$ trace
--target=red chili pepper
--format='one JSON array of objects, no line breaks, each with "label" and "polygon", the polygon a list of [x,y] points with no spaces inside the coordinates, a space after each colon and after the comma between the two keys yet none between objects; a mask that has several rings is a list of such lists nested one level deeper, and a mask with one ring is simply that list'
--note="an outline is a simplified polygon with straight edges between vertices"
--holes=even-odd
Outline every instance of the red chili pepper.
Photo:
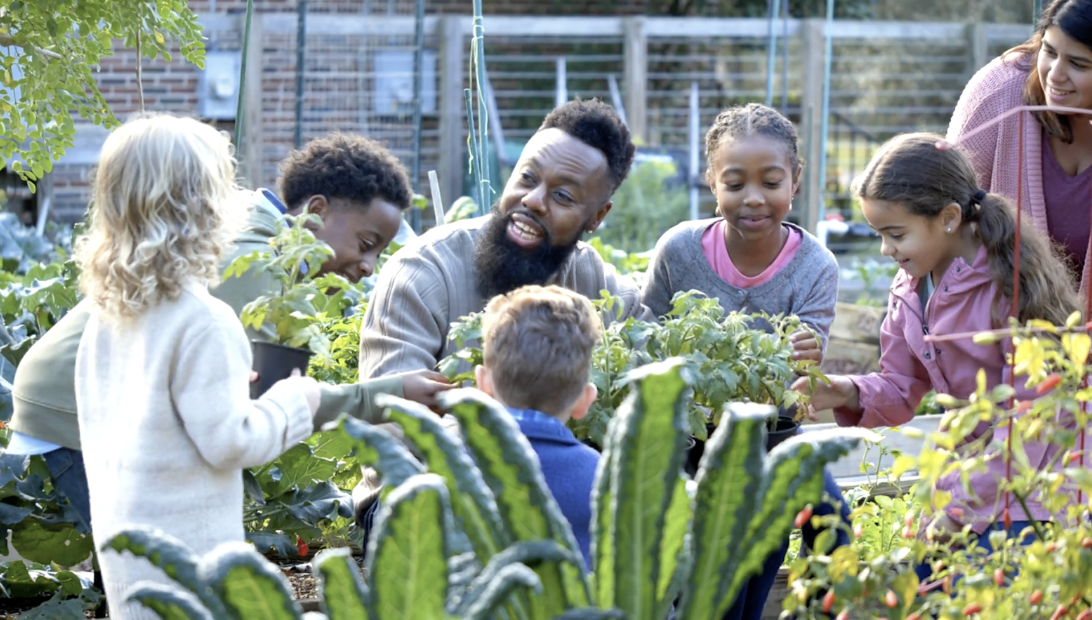
[{"label": "red chili pepper", "polygon": [[296,540],[298,554],[302,557],[307,555],[309,551],[309,547],[307,543],[302,540],[298,534]]},{"label": "red chili pepper", "polygon": [[1092,610],[1088,610],[1086,609],[1077,616],[1076,620],[1092,620]]},{"label": "red chili pepper", "polygon": [[1085,538],[1082,542],[1082,547],[1087,549],[1092,548],[1092,538]]},{"label": "red chili pepper", "polygon": [[914,538],[913,531],[908,527],[903,527],[902,534],[903,538],[908,540]]},{"label": "red chili pepper", "polygon": [[962,508],[956,507],[952,507],[948,509],[948,513],[951,517],[955,519],[959,519],[964,516],[964,512]]},{"label": "red chili pepper", "polygon": [[1068,455],[1066,459],[1066,464],[1071,465],[1076,462],[1082,457],[1082,453],[1078,452],[1073,452]]},{"label": "red chili pepper", "polygon": [[822,602],[822,611],[825,613],[829,613],[833,607],[835,599],[835,594],[833,590],[829,590],[824,596]]},{"label": "red chili pepper", "polygon": [[907,616],[906,620],[921,620],[921,618],[920,614],[916,613],[911,613],[911,614]]},{"label": "red chili pepper", "polygon": [[1051,620],[1058,620],[1062,617],[1068,613],[1068,608],[1063,605],[1059,605],[1051,616]]},{"label": "red chili pepper", "polygon": [[898,599],[896,594],[892,590],[888,590],[885,595],[884,602],[887,607],[891,608],[895,608],[898,604]]},{"label": "red chili pepper", "polygon": [[861,538],[863,535],[863,527],[859,524],[854,524],[853,529],[853,534],[855,538]]},{"label": "red chili pepper", "polygon": [[912,527],[914,519],[913,513],[907,512],[904,516],[904,527],[908,528]]},{"label": "red chili pepper", "polygon": [[1011,530],[1012,526],[1012,521],[1010,513],[1008,508],[1003,509],[1003,522],[1005,526],[1006,530]]},{"label": "red chili pepper", "polygon": [[1037,386],[1036,389],[1037,394],[1042,394],[1055,388],[1061,381],[1061,376],[1056,373],[1052,373]]},{"label": "red chili pepper", "polygon": [[1032,605],[1036,605],[1043,599],[1043,594],[1041,590],[1035,590],[1030,596],[1029,600]]},{"label": "red chili pepper", "polygon": [[964,617],[968,617],[972,615],[980,613],[982,610],[982,606],[977,603],[971,603],[964,608],[962,614]]},{"label": "red chili pepper", "polygon": [[1003,587],[1005,582],[1005,577],[1004,572],[1002,568],[996,568],[994,572],[994,580],[995,584],[999,587]]},{"label": "red chili pepper", "polygon": [[1015,413],[1023,413],[1027,411],[1031,408],[1031,401],[1016,401],[1015,406]]},{"label": "red chili pepper", "polygon": [[794,527],[800,528],[811,519],[812,513],[812,506],[809,504],[796,515],[794,522]]},{"label": "red chili pepper", "polygon": [[836,620],[848,620],[848,612],[847,610],[843,610],[836,616]]},{"label": "red chili pepper", "polygon": [[1046,544],[1046,551],[1049,553],[1053,553],[1056,551],[1057,547],[1056,543],[1052,541]]}]

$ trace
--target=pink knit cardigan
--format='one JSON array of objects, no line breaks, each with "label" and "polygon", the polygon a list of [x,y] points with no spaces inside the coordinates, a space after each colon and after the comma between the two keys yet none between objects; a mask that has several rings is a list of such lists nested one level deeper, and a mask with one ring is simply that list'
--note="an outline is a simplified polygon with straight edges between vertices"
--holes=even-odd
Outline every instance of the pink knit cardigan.
[{"label": "pink knit cardigan", "polygon": [[[1042,172],[1042,127],[1029,111],[1010,116],[1003,121],[961,142],[964,134],[1014,108],[1024,105],[1023,88],[1030,70],[1032,59],[1014,54],[1007,57],[998,57],[975,74],[965,88],[957,104],[948,129],[947,140],[956,145],[970,157],[980,186],[987,191],[1001,195],[1018,203],[1037,229],[1047,235],[1048,231]],[[1080,289],[1083,298],[1088,288],[1087,277],[1082,277]],[[1023,175],[1023,196],[1017,197],[1019,175]],[[1092,265],[1092,244],[1084,262]],[[1023,144],[1020,150],[1020,125],[1023,120]]]}]

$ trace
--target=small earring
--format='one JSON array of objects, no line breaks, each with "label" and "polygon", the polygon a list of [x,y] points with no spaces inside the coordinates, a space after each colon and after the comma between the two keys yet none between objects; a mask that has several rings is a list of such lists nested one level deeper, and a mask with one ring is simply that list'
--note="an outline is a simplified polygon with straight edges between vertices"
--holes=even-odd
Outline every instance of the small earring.
[{"label": "small earring", "polygon": [[952,231],[951,227],[947,227],[949,228],[946,228],[946,233],[950,234]]}]

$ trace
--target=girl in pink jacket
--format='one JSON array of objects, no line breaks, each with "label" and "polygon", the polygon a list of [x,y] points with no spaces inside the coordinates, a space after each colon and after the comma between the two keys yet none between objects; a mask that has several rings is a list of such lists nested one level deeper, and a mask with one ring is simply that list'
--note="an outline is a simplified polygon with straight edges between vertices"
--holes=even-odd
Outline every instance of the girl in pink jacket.
[{"label": "girl in pink jacket", "polygon": [[[938,147],[941,136],[920,133],[898,136],[880,148],[856,185],[865,218],[882,237],[882,253],[898,262],[900,269],[892,284],[888,310],[881,328],[881,371],[863,376],[829,376],[830,385],[820,383],[811,401],[814,410],[834,409],[838,425],[871,427],[899,425],[910,421],[923,396],[931,389],[963,399],[975,392],[978,369],[984,370],[989,388],[1008,382],[1010,367],[1006,360],[1012,341],[982,346],[969,339],[929,343],[924,336],[983,331],[1005,327],[1011,310],[1016,236],[1015,209],[1003,198],[979,188],[969,160],[956,149]],[[1028,222],[1020,230],[1018,321],[1039,319],[1062,325],[1079,304],[1065,266],[1041,234]],[[978,535],[1002,518],[997,486],[1006,473],[1003,458],[989,459],[987,471],[972,474],[970,496],[963,490],[958,473],[941,479],[936,488],[952,493],[952,501],[933,523],[938,530],[959,531],[968,523]],[[1014,501],[1009,512],[1016,532],[1030,520],[1048,520],[1053,516],[1032,497],[1027,515]],[[987,447],[1004,444],[1009,427],[982,423],[974,434]],[[1033,466],[1045,467],[1058,447],[1027,442],[1024,447]],[[1017,399],[1030,400],[1035,397],[1017,381]],[[988,536],[978,536],[979,547],[988,545]],[[804,379],[793,387],[807,390]]]}]

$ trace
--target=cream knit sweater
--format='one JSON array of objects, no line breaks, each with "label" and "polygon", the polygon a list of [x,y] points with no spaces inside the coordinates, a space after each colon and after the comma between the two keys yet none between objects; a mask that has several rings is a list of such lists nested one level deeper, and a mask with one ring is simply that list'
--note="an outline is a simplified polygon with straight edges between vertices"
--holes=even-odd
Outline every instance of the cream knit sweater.
[{"label": "cream knit sweater", "polygon": [[[96,548],[125,525],[140,524],[158,528],[186,542],[197,553],[204,554],[225,541],[244,541],[242,468],[265,464],[312,433],[312,414],[303,393],[289,384],[277,384],[260,399],[252,402],[247,394],[252,355],[243,327],[228,305],[212,297],[203,285],[187,284],[178,300],[161,303],[129,322],[118,324],[93,313],[82,337],[76,360],[76,391],[81,439],[88,478]],[[166,576],[143,559],[107,551],[99,556],[112,618],[140,619],[157,617],[137,604],[124,604],[123,593],[138,580],[166,581]]]},{"label": "cream knit sweater", "polygon": [[[964,141],[963,135],[1013,109],[1024,105],[1023,90],[1033,59],[1014,54],[1006,57],[998,57],[975,74],[964,89],[950,122],[947,139],[969,156],[981,188],[1017,202],[1036,229],[1047,235],[1048,229],[1042,170],[1043,128],[1029,111],[1015,114]],[[1082,278],[1080,289],[1082,297],[1087,293],[1089,283]],[[1092,244],[1086,254],[1085,264],[1092,264]],[[1018,186],[1022,181],[1022,196],[1018,196]]]}]

